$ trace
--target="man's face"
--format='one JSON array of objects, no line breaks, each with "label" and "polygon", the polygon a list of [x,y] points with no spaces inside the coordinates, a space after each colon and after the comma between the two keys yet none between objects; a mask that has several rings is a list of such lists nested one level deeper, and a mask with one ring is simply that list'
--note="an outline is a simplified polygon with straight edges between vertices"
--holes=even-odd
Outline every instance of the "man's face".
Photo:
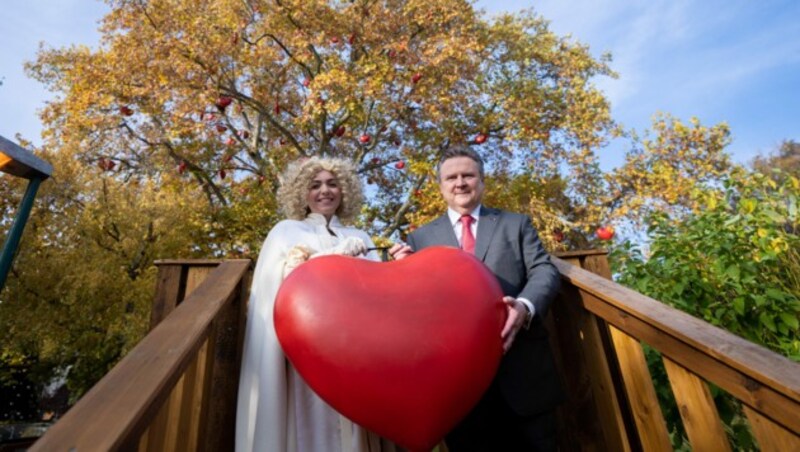
[{"label": "man's face", "polygon": [[484,184],[480,175],[478,163],[468,157],[460,156],[447,159],[442,164],[440,170],[440,190],[444,199],[450,208],[463,215],[471,212],[480,204],[484,190]]}]

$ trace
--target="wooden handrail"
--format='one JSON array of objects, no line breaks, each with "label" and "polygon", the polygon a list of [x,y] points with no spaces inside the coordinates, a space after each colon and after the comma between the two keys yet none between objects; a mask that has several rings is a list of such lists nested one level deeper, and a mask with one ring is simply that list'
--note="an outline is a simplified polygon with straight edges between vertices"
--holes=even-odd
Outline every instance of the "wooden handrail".
[{"label": "wooden handrail", "polygon": [[[800,433],[800,365],[780,355],[674,308],[620,285],[555,258],[555,262],[565,280],[581,290],[584,308],[629,334],[633,335],[736,396],[746,404],[754,405],[778,422]],[[762,391],[775,392],[766,396],[771,400],[778,401],[781,395],[789,400],[776,406],[770,404],[762,405],[765,396],[759,395]],[[792,403],[795,410],[784,410],[783,403]]]},{"label": "wooden handrail", "polygon": [[237,297],[250,265],[250,260],[225,261],[162,322],[158,325],[40,439],[32,446],[31,451],[53,451],[116,450],[122,448],[136,447],[141,436],[184,372],[209,335],[213,320],[222,307]]},{"label": "wooden handrail", "polygon": [[[613,282],[607,268],[599,276],[576,266],[578,256],[568,255],[553,259],[563,278],[562,301],[554,306],[555,342],[562,355],[567,355],[573,360],[567,364],[561,356],[562,371],[573,385],[585,388],[579,395],[569,400],[562,416],[563,428],[573,432],[585,442],[601,440],[603,447],[618,450],[671,450],[671,446],[641,345],[645,343],[660,352],[693,450],[731,450],[706,382],[711,382],[726,391],[744,404],[744,410],[762,451],[800,450],[800,364],[683,312]],[[588,410],[600,418],[600,428],[590,431],[571,411]],[[561,449],[573,449],[585,446],[574,443]],[[580,260],[594,257],[581,255]]]},{"label": "wooden handrail", "polygon": [[[644,342],[660,353],[692,448],[697,451],[725,451],[731,448],[706,382],[711,382],[742,402],[745,415],[762,451],[800,450],[800,365],[692,316],[612,282],[605,251],[566,252],[553,259],[563,278],[562,291],[545,321],[569,398],[559,410],[559,437],[560,450],[669,451],[672,447],[642,346]],[[233,446],[233,424],[246,299],[250,281],[249,261],[171,260],[158,262],[159,274],[151,319],[152,332],[61,419],[31,450],[230,450]]]}]

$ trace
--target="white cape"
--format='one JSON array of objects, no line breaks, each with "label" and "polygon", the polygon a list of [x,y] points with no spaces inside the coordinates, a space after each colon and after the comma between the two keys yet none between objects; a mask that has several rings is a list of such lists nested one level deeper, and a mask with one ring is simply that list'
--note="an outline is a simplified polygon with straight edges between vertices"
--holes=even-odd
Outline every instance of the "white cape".
[{"label": "white cape", "polygon": [[[318,252],[330,248],[346,237],[362,238],[369,248],[374,246],[366,233],[354,228],[344,227],[334,216],[329,225],[336,235],[327,232],[324,215],[310,214],[304,221],[284,220],[277,224],[269,233],[262,247],[254,273],[249,302],[238,397],[235,440],[237,452],[263,451],[270,452],[345,452],[394,450],[394,445],[344,418],[323,401],[307,386],[284,356],[273,327],[273,308],[276,294],[284,276],[284,266],[287,252],[295,245],[303,244]],[[378,261],[378,255],[372,250],[366,258]]]}]

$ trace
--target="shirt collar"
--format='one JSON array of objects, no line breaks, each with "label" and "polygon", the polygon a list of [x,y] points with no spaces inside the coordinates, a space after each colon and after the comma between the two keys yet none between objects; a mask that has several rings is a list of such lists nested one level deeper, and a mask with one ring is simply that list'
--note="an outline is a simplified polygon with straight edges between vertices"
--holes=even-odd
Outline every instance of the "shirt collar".
[{"label": "shirt collar", "polygon": [[311,224],[318,226],[324,226],[328,225],[331,227],[342,227],[340,221],[336,215],[332,216],[329,224],[324,215],[312,212],[307,215],[305,221]]},{"label": "shirt collar", "polygon": [[[451,225],[455,226],[459,222],[462,215],[451,208],[448,207],[447,211],[448,215]],[[480,216],[481,205],[479,204],[470,214],[473,218],[476,223]]]}]

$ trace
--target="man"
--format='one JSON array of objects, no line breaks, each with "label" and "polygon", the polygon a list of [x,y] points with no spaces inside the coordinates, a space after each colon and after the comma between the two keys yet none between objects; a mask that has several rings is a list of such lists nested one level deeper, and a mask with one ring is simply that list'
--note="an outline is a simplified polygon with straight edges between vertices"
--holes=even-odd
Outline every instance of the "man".
[{"label": "man", "polygon": [[555,408],[563,396],[546,333],[542,321],[559,288],[560,276],[541,243],[529,217],[482,206],[481,201],[484,191],[484,176],[483,161],[476,152],[464,145],[447,149],[439,161],[438,172],[441,193],[449,208],[446,214],[416,230],[407,237],[408,245],[395,245],[389,252],[399,260],[414,251],[437,245],[459,246],[477,257],[495,274],[505,295],[504,301],[508,310],[508,319],[501,333],[505,353],[494,381],[476,407],[445,439],[450,452],[475,451],[556,451]]}]

